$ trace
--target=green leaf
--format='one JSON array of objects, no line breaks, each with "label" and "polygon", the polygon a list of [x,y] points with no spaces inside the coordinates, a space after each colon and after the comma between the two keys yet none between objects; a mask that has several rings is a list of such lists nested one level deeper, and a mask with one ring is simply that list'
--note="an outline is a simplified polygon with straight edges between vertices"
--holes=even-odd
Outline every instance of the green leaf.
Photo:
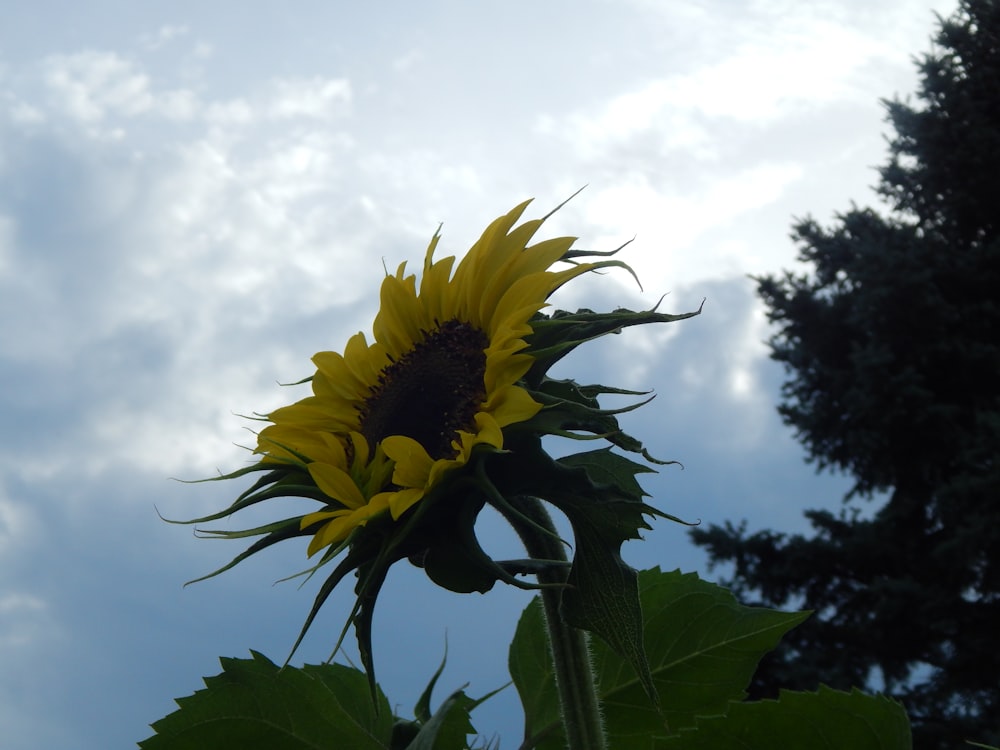
[{"label": "green leaf", "polygon": [[816,693],[806,693],[782,691],[777,700],[731,704],[727,714],[698,719],[697,728],[688,728],[656,745],[657,750],[772,750],[776,748],[843,748],[847,750],[909,750],[912,746],[909,722],[901,704],[884,696],[864,694],[857,690],[848,693],[821,686]]},{"label": "green leaf", "polygon": [[[611,749],[654,748],[653,739],[695,724],[695,717],[723,713],[731,701],[742,699],[759,659],[776,645],[783,634],[806,618],[808,613],[784,613],[739,605],[730,592],[693,574],[665,573],[656,568],[638,573],[638,585],[645,650],[652,677],[659,696],[659,706],[652,706],[631,664],[598,638],[591,641],[594,667]],[[541,609],[535,602],[522,616],[510,652],[510,670],[525,710],[527,736],[542,740],[537,746],[546,750],[563,747],[562,729]]]},{"label": "green leaf", "polygon": [[595,669],[605,707],[606,729],[613,738],[612,747],[641,748],[637,735],[648,737],[665,734],[695,724],[695,717],[722,713],[730,701],[744,699],[745,691],[762,656],[774,648],[785,633],[808,618],[808,613],[787,613],[741,605],[727,589],[700,579],[695,573],[664,572],[656,568],[638,574],[647,655],[659,695],[662,715],[650,706],[630,669],[612,650],[596,639],[592,645]]},{"label": "green leaf", "polygon": [[538,745],[544,747],[562,748],[565,744],[562,735],[560,708],[551,656],[540,598],[535,597],[524,610],[519,620],[514,638],[509,649],[508,667],[522,704],[525,715],[525,737],[541,738],[555,734],[554,744]]},{"label": "green leaf", "polygon": [[252,659],[221,658],[223,673],[205,679],[205,688],[177,701],[179,709],[151,725],[157,734],[138,744],[144,750],[212,750],[224,748],[262,747],[271,750],[295,750],[342,747],[364,750],[386,750],[390,743],[393,720],[391,709],[380,690],[377,707],[372,701],[365,674],[355,669],[336,664],[308,665],[300,669],[291,667],[279,668],[264,656],[252,651]]},{"label": "green leaf", "polygon": [[421,727],[414,740],[407,746],[406,750],[464,750],[469,746],[465,738],[476,731],[470,721],[470,713],[480,702],[469,697],[460,689],[448,697],[434,714]]}]

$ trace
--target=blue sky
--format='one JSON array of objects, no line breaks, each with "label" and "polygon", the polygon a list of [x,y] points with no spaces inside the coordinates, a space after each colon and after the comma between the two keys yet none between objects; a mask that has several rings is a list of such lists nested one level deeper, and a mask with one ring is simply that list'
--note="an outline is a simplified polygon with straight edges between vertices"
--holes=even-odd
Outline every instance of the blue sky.
[{"label": "blue sky", "polygon": [[[747,276],[795,268],[790,223],[807,212],[826,222],[852,202],[870,203],[887,131],[878,99],[915,90],[913,56],[926,50],[944,2],[609,2],[357,4],[305,2],[291,4],[38,2],[5,8],[0,39],[0,736],[6,749],[127,747],[149,735],[149,725],[218,670],[217,656],[243,656],[252,648],[283,661],[316,591],[272,582],[304,567],[304,545],[274,550],[213,581],[181,588],[239,551],[237,543],[199,540],[156,516],[191,517],[229,504],[237,485],[183,485],[170,477],[199,478],[243,465],[248,432],[236,414],[267,411],[302,395],[276,386],[311,374],[309,356],[371,326],[383,263],[416,262],[441,221],[443,253],[461,255],[490,220],[529,196],[538,199],[528,213],[540,216],[583,185],[589,186],[546,225],[550,236],[572,233],[584,247],[610,249],[635,236],[624,255],[643,281],[641,292],[624,272],[579,281],[555,301],[564,307],[648,306],[666,292],[668,311],[689,311],[708,298],[702,317],[656,330],[632,331],[580,351],[560,367],[563,376],[657,390],[657,400],[624,421],[655,455],[683,461],[645,482],[656,506],[690,520],[801,530],[803,508],[836,505],[847,486],[843,477],[816,476],[774,411],[783,374],[766,356],[767,323]],[[396,567],[376,612],[375,650],[380,680],[395,705],[406,712],[449,645],[442,694],[467,682],[475,695],[505,683],[506,646],[528,595],[511,589],[463,597],[435,589],[418,570]],[[680,526],[660,522],[647,538],[624,549],[631,564],[710,572]],[[478,712],[477,729],[516,747],[519,728],[515,693],[509,689]],[[347,590],[331,599],[296,662],[324,660],[350,604]],[[487,517],[481,529],[488,549],[514,550],[509,534]]]}]

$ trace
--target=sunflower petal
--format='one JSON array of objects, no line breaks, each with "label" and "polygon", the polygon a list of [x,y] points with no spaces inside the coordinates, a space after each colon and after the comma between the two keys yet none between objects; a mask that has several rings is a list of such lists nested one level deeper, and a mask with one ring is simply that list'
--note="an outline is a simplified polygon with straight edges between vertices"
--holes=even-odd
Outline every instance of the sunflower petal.
[{"label": "sunflower petal", "polygon": [[427,483],[434,461],[420,443],[409,437],[397,435],[385,438],[381,443],[386,456],[395,462],[395,468],[393,474],[393,482],[402,487],[415,487],[424,488]]},{"label": "sunflower petal", "polygon": [[422,499],[425,493],[422,489],[411,488],[389,493],[384,493],[388,499],[390,512],[393,520],[398,520],[403,513]]},{"label": "sunflower petal", "polygon": [[352,478],[344,469],[325,463],[314,462],[307,465],[310,475],[316,483],[317,487],[326,495],[350,508],[357,508],[365,505],[366,501],[357,485]]}]

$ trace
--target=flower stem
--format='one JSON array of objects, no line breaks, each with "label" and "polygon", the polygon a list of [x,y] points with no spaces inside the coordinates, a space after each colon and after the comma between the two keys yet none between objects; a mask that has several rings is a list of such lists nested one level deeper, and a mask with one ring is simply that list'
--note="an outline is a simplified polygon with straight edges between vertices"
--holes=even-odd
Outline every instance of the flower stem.
[{"label": "flower stem", "polygon": [[[555,676],[568,748],[575,750],[605,750],[606,743],[601,720],[600,709],[585,632],[569,625],[561,617],[559,609],[562,588],[557,586],[545,586],[540,592],[553,662]],[[529,556],[539,559],[558,561],[567,561],[562,542],[558,539],[551,517],[540,501],[529,497],[507,498],[518,513],[504,513],[524,544]],[[564,584],[569,573],[563,568],[553,568],[537,573],[538,582],[544,584]]]}]

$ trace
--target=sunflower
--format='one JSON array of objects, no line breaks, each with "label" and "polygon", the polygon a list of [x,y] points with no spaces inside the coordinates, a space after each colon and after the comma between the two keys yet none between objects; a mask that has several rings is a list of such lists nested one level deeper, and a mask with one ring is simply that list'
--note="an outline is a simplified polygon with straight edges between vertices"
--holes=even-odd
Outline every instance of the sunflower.
[{"label": "sunflower", "polygon": [[[611,450],[616,448],[659,465],[638,440],[623,431],[616,417],[649,401],[609,410],[598,402],[605,395],[644,395],[632,390],[548,377],[549,368],[576,347],[632,326],[679,321],[699,314],[701,310],[675,315],[652,310],[544,311],[553,292],[585,272],[616,267],[635,273],[611,251],[574,250],[571,236],[530,243],[547,217],[518,223],[530,200],[495,220],[459,263],[454,256],[435,260],[439,232],[430,241],[419,280],[402,265],[383,280],[370,342],[363,332],[350,337],[341,353],[328,351],[315,354],[310,396],[256,419],[269,423],[259,432],[253,464],[202,482],[257,477],[227,508],[179,524],[211,523],[275,498],[300,497],[318,501],[318,509],[241,530],[200,528],[207,538],[256,539],[226,565],[196,580],[213,577],[272,545],[293,538],[310,537],[309,554],[323,553],[307,575],[332,564],[292,650],[293,654],[330,595],[347,575],[356,574],[356,600],[350,616],[371,690],[376,691],[371,641],[374,606],[391,566],[404,559],[422,568],[432,582],[456,593],[487,592],[498,582],[558,592],[560,618],[573,627],[595,632],[633,661],[648,691],[656,693],[640,645],[626,634],[642,634],[635,573],[621,558],[620,546],[648,527],[646,516],[677,519],[646,504],[637,475],[653,470]],[[481,547],[475,529],[479,513],[488,505],[508,521],[525,543],[528,559],[495,560]],[[545,436],[608,442],[603,448],[552,458],[542,443]],[[576,541],[571,562],[545,506],[552,506],[568,519]]]},{"label": "sunflower", "polygon": [[534,362],[526,340],[533,332],[531,319],[546,306],[548,297],[567,281],[602,264],[582,263],[551,270],[558,261],[568,258],[575,237],[560,237],[528,245],[547,217],[517,224],[529,200],[494,221],[456,267],[454,257],[433,260],[440,234],[436,232],[427,249],[419,285],[404,263],[381,284],[380,308],[372,326],[373,342],[360,332],[349,339],[342,354],[326,350],[313,356],[312,396],[266,415],[271,424],[259,433],[257,450],[264,464],[303,464],[319,491],[329,500],[325,509],[302,516],[299,529],[314,531],[308,554],[345,540],[354,530],[387,513],[395,521],[434,490],[450,472],[468,463],[475,450],[499,451],[504,448],[504,427],[531,419],[543,408],[520,383]]}]

